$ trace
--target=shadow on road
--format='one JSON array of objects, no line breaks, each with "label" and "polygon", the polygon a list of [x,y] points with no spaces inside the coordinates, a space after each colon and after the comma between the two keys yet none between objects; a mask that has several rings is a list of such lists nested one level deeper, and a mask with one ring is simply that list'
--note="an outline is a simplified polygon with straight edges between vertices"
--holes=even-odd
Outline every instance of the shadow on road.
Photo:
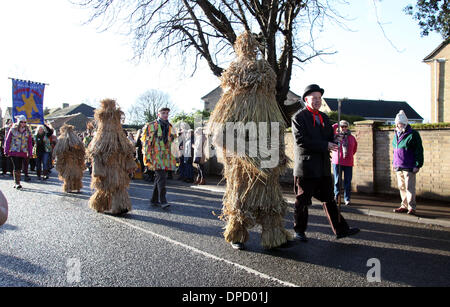
[{"label": "shadow on road", "polygon": [[218,237],[222,237],[221,232],[220,234],[221,229],[219,227],[201,226],[185,223],[173,221],[166,219],[162,219],[154,217],[140,215],[135,213],[131,213],[121,217],[125,220],[131,220],[140,221],[148,223],[166,226],[175,229],[185,232],[189,232],[194,234],[207,235]]},{"label": "shadow on road", "polygon": [[12,271],[20,273],[24,273],[36,275],[42,275],[46,274],[46,270],[41,267],[22,259],[14,256],[5,255],[0,253],[0,268],[3,268]]},{"label": "shadow on road", "polygon": [[2,233],[4,231],[15,231],[19,229],[17,226],[12,225],[8,224],[3,224],[5,225],[0,226],[0,233]]}]

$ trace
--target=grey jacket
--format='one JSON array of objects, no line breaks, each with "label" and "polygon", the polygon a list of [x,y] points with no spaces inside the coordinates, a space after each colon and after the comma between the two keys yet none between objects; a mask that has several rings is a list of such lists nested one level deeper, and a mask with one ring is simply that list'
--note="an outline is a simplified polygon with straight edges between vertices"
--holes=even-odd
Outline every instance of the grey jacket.
[{"label": "grey jacket", "polygon": [[334,142],[334,136],[333,129],[328,116],[325,113],[319,112],[323,119],[324,127],[317,123],[314,125],[314,115],[305,108],[296,113],[292,118],[292,132],[294,140],[294,176],[308,178],[317,178],[327,176],[331,176],[330,157],[330,152],[328,148],[328,142]]}]

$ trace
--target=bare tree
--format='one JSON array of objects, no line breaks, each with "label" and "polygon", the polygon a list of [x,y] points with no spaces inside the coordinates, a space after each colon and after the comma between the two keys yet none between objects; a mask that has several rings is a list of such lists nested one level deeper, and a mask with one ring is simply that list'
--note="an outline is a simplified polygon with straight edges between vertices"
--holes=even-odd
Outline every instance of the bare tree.
[{"label": "bare tree", "polygon": [[177,108],[175,104],[171,101],[169,95],[163,92],[156,90],[152,89],[147,91],[137,98],[136,103],[131,106],[127,112],[126,118],[128,123],[135,125],[144,125],[145,123],[154,121],[157,117],[158,112],[159,108],[163,107],[167,107],[171,110],[171,114],[177,113]]},{"label": "bare tree", "polygon": [[174,51],[185,58],[194,59],[192,67],[194,73],[199,59],[204,59],[208,64],[213,74],[219,77],[224,70],[222,66],[230,60],[230,54],[237,35],[244,31],[254,32],[260,41],[262,54],[277,74],[276,96],[286,120],[290,125],[290,116],[300,106],[290,107],[284,105],[288,92],[293,68],[295,64],[301,65],[315,57],[335,53],[318,49],[314,42],[315,34],[322,29],[325,22],[333,22],[340,25],[343,18],[333,7],[348,3],[344,0],[171,0],[83,0],[79,5],[89,8],[93,11],[89,22],[101,18],[103,30],[107,30],[118,22],[129,27],[127,34],[132,35],[135,57],[140,58],[150,49],[153,54],[166,55]]}]

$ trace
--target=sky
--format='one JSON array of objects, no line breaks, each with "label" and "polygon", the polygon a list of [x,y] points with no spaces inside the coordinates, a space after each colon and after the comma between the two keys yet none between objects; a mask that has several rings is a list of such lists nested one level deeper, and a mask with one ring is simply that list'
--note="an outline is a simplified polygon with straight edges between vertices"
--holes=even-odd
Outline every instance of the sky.
[{"label": "sky", "polygon": [[[11,83],[10,77],[47,83],[44,98],[44,107],[61,107],[62,103],[76,104],[84,102],[96,103],[104,98],[115,98],[123,110],[127,111],[140,95],[147,90],[156,89],[167,93],[179,109],[187,112],[203,108],[202,97],[219,85],[219,81],[202,60],[195,74],[191,76],[192,68],[182,65],[178,61],[150,56],[140,63],[132,60],[133,53],[130,38],[113,31],[100,32],[93,24],[84,24],[90,13],[73,5],[67,0],[16,0],[0,2],[0,105],[3,111],[12,104]],[[427,122],[430,118],[430,96],[431,92],[430,67],[421,61],[443,41],[438,33],[422,38],[417,23],[403,12],[403,8],[415,0],[376,1],[376,8],[372,0],[359,0],[338,8],[341,14],[349,18],[345,23],[350,30],[331,24],[327,24],[316,40],[316,46],[338,53],[316,59],[295,68],[292,76],[291,90],[300,96],[307,84],[316,83],[325,89],[324,98],[344,98],[379,100],[396,100],[408,102]],[[382,23],[387,39],[378,25],[376,15]]]}]

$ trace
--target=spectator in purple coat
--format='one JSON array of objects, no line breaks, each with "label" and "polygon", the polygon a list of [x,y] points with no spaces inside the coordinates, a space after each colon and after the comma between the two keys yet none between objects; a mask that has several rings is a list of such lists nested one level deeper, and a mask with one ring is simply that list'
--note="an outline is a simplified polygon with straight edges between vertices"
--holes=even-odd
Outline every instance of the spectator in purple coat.
[{"label": "spectator in purple coat", "polygon": [[17,115],[16,118],[16,122],[13,126],[9,131],[5,143],[5,153],[11,160],[13,165],[14,179],[15,183],[14,188],[21,189],[22,187],[20,182],[21,178],[21,172],[23,161],[26,158],[32,157],[32,133],[30,129],[27,125],[27,118],[23,115]]}]

